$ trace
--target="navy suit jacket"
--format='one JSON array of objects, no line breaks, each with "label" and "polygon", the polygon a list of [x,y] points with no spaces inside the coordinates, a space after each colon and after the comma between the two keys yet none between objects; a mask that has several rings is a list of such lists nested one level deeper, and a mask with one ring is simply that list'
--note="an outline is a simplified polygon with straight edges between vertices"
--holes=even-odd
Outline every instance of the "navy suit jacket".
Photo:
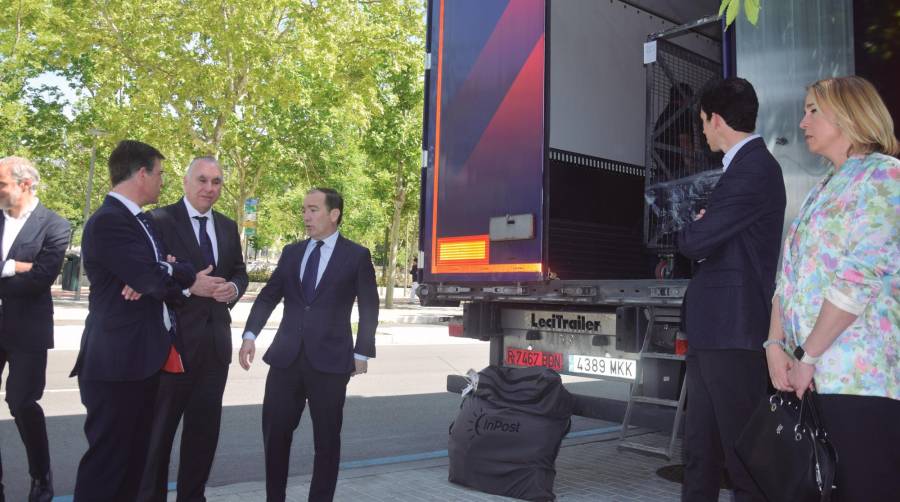
[{"label": "navy suit jacket", "polygon": [[[70,223],[39,202],[12,244],[6,259],[32,263],[32,269],[28,272],[0,279],[0,297],[4,314],[0,318],[0,348],[32,352],[43,351],[53,347],[53,307],[50,288],[59,273],[70,238]],[[5,218],[0,213],[0,240],[5,224]]]},{"label": "navy suit jacket", "polygon": [[[225,364],[231,363],[232,354],[230,309],[237,301],[227,305],[210,298],[192,295],[176,307],[178,322],[178,331],[184,350],[181,356],[190,363],[196,360],[200,344],[210,338],[220,361]],[[207,264],[197,240],[184,201],[180,200],[173,204],[153,210],[156,231],[169,252],[181,261],[189,262],[197,271],[207,268]],[[237,224],[222,214],[214,211],[213,219],[218,251],[218,263],[210,275],[220,277],[238,286],[238,300],[248,287],[248,278],[243,258]]]},{"label": "navy suit jacket", "polygon": [[[259,335],[273,309],[284,299],[284,314],[271,346],[264,356],[264,361],[272,366],[283,368],[290,366],[299,355],[302,346],[313,368],[326,373],[351,373],[354,369],[354,353],[375,358],[375,333],[378,320],[379,300],[373,267],[369,250],[339,235],[332,254],[316,290],[316,297],[308,304],[302,295],[300,265],[309,239],[285,246],[278,264],[266,286],[262,289],[254,303],[246,324],[246,330]],[[351,316],[354,300],[358,300],[359,320],[355,348],[352,339]]]},{"label": "navy suit jacket", "polygon": [[[158,263],[157,257],[143,226],[124,204],[108,195],[103,204],[86,222],[82,239],[82,256],[86,274],[90,282],[89,311],[81,341],[81,348],[72,374],[87,380],[110,381],[135,381],[145,379],[160,371],[167,357],[171,341],[163,320],[163,300],[175,302],[183,299],[182,290],[191,286],[195,278],[193,266],[185,263],[174,263],[171,277],[166,268]],[[120,293],[126,284],[142,295],[138,301],[126,301]]]},{"label": "navy suit jacket", "polygon": [[760,137],[744,145],[736,154],[727,170],[720,179],[710,196],[704,217],[685,226],[677,235],[678,248],[683,255],[694,260],[701,260],[686,292],[686,329],[690,349],[744,349],[762,351],[762,343],[767,338],[786,202],[785,188],[781,168]]}]

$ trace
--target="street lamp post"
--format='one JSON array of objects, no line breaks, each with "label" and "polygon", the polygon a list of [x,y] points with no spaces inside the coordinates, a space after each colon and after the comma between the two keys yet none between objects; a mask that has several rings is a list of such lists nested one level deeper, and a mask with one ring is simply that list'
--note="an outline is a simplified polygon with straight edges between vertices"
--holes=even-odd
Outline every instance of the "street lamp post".
[{"label": "street lamp post", "polygon": [[[92,189],[95,166],[96,154],[96,146],[97,138],[106,132],[93,128],[87,132],[93,137],[92,141],[88,176],[83,215],[83,224],[86,223],[90,215]],[[79,268],[79,275],[78,286],[75,293],[75,300],[81,300],[81,286],[85,278],[84,269],[83,243],[82,241]]]}]

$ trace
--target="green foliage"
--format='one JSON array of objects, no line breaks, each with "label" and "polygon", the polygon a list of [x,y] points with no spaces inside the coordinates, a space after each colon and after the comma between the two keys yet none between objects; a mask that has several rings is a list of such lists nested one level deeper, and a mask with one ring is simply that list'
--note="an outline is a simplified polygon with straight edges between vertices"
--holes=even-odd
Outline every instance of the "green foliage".
[{"label": "green foliage", "polygon": [[[332,186],[344,192],[347,203],[342,233],[371,247],[383,241],[386,227],[405,228],[414,220],[418,196],[417,169],[422,98],[424,14],[421,0],[247,0],[224,2],[209,0],[101,1],[77,0],[0,0],[0,156],[15,153],[32,157],[44,176],[41,201],[81,225],[91,146],[96,146],[97,159],[91,206],[96,209],[109,187],[105,161],[117,141],[128,137],[156,145],[167,157],[165,186],[159,203],[170,203],[181,197],[181,177],[192,156],[216,155],[224,167],[226,183],[217,209],[241,221],[244,199],[259,197],[256,246],[277,247],[303,236],[301,204],[309,187]],[[33,87],[34,78],[49,71],[61,76],[74,88],[75,100],[67,103],[59,89]]]},{"label": "green foliage", "polygon": [[260,269],[258,270],[251,270],[247,272],[248,278],[250,282],[255,282],[266,283],[271,276],[272,270]]},{"label": "green foliage", "polygon": [[[719,16],[725,15],[726,26],[729,26],[736,20],[740,10],[742,0],[722,0],[720,5]],[[761,0],[743,0],[744,10],[747,20],[754,26],[757,24],[761,7]]]}]

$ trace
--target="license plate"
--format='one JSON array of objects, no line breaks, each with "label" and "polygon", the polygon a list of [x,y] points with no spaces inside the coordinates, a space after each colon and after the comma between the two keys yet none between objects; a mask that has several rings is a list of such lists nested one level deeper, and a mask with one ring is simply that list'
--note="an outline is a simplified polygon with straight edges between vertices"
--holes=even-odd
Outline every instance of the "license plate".
[{"label": "license plate", "polygon": [[635,378],[636,360],[579,355],[570,355],[568,371],[572,373],[581,373],[602,376],[613,377],[634,380]]},{"label": "license plate", "polygon": [[562,371],[562,353],[557,353],[528,350],[513,348],[508,348],[506,352],[506,364],[513,366],[544,366],[558,371]]}]

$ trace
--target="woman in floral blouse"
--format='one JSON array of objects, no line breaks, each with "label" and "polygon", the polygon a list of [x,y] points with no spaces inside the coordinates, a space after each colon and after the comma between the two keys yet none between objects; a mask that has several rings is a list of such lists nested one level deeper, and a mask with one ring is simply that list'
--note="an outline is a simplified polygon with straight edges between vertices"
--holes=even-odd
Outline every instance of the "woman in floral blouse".
[{"label": "woman in floral blouse", "polygon": [[[900,490],[900,272],[900,161],[894,158],[899,149],[891,117],[872,84],[861,78],[853,76],[822,80],[809,86],[805,102],[805,115],[801,123],[809,150],[829,160],[831,169],[807,197],[785,240],[766,351],[771,379],[777,389],[801,395],[813,385],[818,392],[823,421],[839,457],[836,481],[838,501],[896,501]],[[784,348],[796,354],[792,359]]]}]

